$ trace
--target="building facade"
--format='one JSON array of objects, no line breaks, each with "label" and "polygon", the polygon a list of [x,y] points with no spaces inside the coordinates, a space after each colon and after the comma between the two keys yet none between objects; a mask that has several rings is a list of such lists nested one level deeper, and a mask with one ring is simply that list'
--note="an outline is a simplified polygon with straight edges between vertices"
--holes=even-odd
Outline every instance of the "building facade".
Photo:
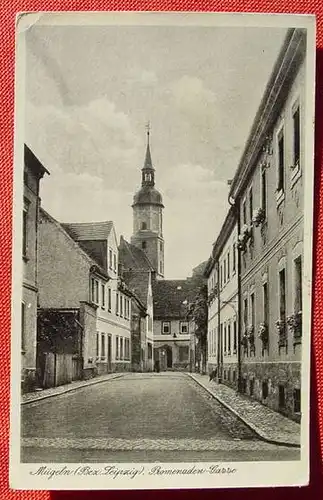
[{"label": "building facade", "polygon": [[22,225],[22,248],[23,270],[22,296],[21,309],[21,345],[22,389],[25,391],[31,390],[35,385],[36,381],[36,357],[37,335],[37,315],[38,293],[38,274],[37,270],[38,266],[38,225],[40,199],[39,195],[40,181],[44,174],[49,173],[28,147],[24,144],[24,183]]},{"label": "building facade", "polygon": [[196,360],[195,351],[192,347],[192,339],[195,339],[195,327],[194,323],[190,318],[190,306],[194,301],[198,293],[201,282],[199,279],[189,278],[185,280],[155,280],[153,283],[154,337],[154,356],[156,365],[156,369],[164,370],[188,370],[193,369],[193,364]]},{"label": "building facade", "polygon": [[127,242],[121,235],[119,249],[119,260],[120,264],[119,269],[120,275],[127,285],[133,296],[131,322],[132,354],[132,371],[153,371],[153,310],[152,287],[152,278],[155,274],[153,267],[148,258],[146,253],[140,248]]},{"label": "building facade", "polygon": [[305,167],[304,102],[306,31],[292,28],[288,33],[268,84],[236,174],[231,186],[230,196],[238,211],[238,230],[239,262],[241,278],[240,311],[241,391],[295,420],[300,420],[302,335],[303,228],[303,174]]},{"label": "building facade", "polygon": [[144,165],[142,169],[142,177],[141,188],[134,196],[132,208],[133,208],[133,234],[131,238],[131,243],[144,251],[152,265],[158,277],[164,277],[164,250],[163,227],[163,204],[162,197],[155,187],[155,170],[152,164],[149,140],[149,130],[147,136],[147,147]]},{"label": "building facade", "polygon": [[96,369],[99,374],[115,371],[129,371],[131,366],[131,336],[130,331],[131,309],[131,293],[119,275],[119,256],[118,243],[114,225],[111,221],[104,222],[80,223],[67,223],[62,225],[71,236],[95,261],[110,277],[107,283],[97,277],[92,277],[90,284],[90,300],[97,308],[95,351],[92,362],[95,362]]},{"label": "building facade", "polygon": [[205,273],[208,280],[208,354],[207,369],[209,373],[214,372],[218,381],[235,388],[238,386],[238,318],[239,314],[238,305],[238,261],[237,238],[237,225],[234,211],[231,207],[213,247],[212,255],[208,263]]}]

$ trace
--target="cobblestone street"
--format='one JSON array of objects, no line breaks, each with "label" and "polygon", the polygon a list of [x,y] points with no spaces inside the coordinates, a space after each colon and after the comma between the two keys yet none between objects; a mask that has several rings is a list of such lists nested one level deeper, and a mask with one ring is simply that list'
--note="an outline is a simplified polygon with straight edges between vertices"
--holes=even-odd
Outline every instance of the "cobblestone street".
[{"label": "cobblestone street", "polygon": [[291,460],[299,458],[299,450],[263,442],[231,412],[214,399],[200,386],[185,374],[168,372],[159,374],[129,374],[79,389],[73,392],[30,403],[22,407],[22,460],[26,462],[66,462],[99,461],[103,462],[122,461],[199,461],[228,460],[232,461],[247,460]]}]

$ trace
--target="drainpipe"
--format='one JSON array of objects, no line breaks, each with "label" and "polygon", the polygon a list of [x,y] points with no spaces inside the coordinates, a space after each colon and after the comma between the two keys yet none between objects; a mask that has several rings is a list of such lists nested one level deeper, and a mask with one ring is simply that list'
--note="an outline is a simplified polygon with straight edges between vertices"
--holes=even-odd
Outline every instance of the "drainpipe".
[{"label": "drainpipe", "polygon": [[217,259],[216,263],[217,281],[218,292],[217,295],[218,321],[218,327],[217,350],[217,382],[220,383],[222,382],[222,338],[220,324],[221,326],[221,322],[220,311],[221,307],[220,286],[220,279],[219,262]]},{"label": "drainpipe", "polygon": [[[238,250],[238,272],[237,276],[238,280],[238,301],[237,330],[237,353],[238,375],[238,381],[237,388],[238,392],[242,392],[242,380],[241,357],[241,333],[242,329],[241,318],[242,305],[241,280],[241,254]],[[236,200],[229,196],[228,199],[229,204],[233,207],[234,212],[237,224],[237,234],[239,235],[241,229],[239,207]]]}]

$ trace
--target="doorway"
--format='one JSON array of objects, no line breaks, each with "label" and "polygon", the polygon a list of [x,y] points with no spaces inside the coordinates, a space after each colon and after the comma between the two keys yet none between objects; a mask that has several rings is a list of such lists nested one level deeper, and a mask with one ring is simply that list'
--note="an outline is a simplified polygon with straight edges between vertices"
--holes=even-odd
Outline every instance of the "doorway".
[{"label": "doorway", "polygon": [[172,369],[173,365],[173,361],[172,348],[168,346],[167,346],[165,350],[166,350],[166,365],[167,369]]}]

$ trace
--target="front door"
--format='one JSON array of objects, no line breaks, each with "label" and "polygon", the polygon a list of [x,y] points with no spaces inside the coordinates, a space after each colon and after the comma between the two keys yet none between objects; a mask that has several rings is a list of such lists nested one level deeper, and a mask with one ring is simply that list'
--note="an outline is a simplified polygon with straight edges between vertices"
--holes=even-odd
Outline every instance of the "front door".
[{"label": "front door", "polygon": [[173,365],[172,348],[168,346],[166,349],[167,368],[168,369],[172,369]]}]

